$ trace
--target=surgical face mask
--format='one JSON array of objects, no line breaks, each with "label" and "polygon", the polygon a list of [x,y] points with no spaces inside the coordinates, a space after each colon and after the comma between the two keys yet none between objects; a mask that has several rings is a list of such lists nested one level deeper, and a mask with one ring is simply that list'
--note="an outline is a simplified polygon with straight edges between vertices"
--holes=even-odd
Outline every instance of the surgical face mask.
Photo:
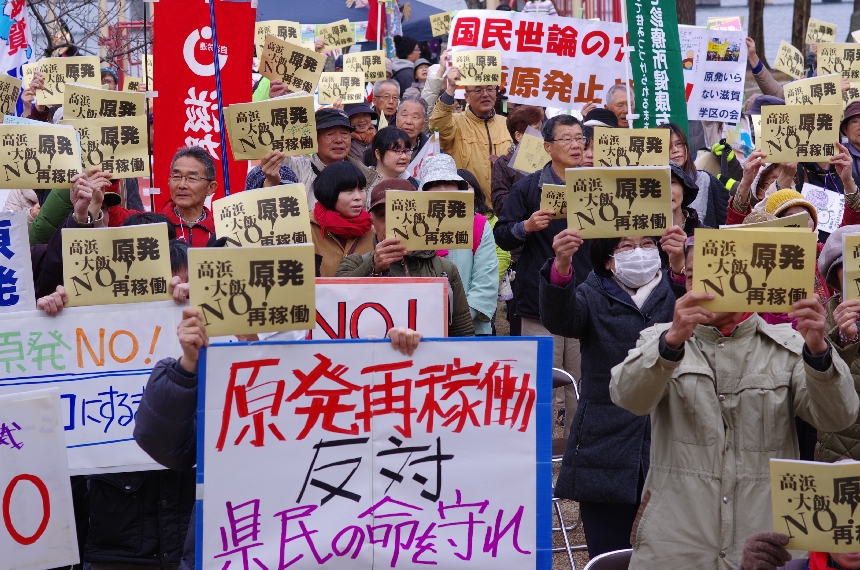
[{"label": "surgical face mask", "polygon": [[655,277],[661,266],[658,248],[645,249],[637,247],[631,251],[619,252],[614,254],[615,266],[614,275],[625,285],[633,289],[637,289],[647,284]]}]

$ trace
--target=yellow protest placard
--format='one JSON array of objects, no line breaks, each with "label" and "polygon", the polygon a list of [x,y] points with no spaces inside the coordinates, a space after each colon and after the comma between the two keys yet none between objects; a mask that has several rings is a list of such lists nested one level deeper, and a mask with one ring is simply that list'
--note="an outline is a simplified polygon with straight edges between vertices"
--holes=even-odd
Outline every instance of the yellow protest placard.
[{"label": "yellow protest placard", "polygon": [[845,43],[830,43],[819,45],[818,50],[817,62],[818,68],[818,75],[826,75],[837,73],[850,80],[860,80],[860,49],[857,44]]},{"label": "yellow protest placard", "polygon": [[785,40],[781,40],[774,68],[787,74],[795,79],[799,79],[804,76],[805,68],[805,60],[801,52],[791,44]]},{"label": "yellow protest placard", "polygon": [[388,190],[386,194],[386,238],[398,238],[408,251],[433,250],[467,249],[472,247],[474,216],[474,194],[470,191],[430,191],[426,192],[394,191]]},{"label": "yellow protest placard", "polygon": [[49,189],[72,188],[71,178],[81,171],[81,152],[74,129],[68,127],[48,124],[40,125],[28,125],[4,124],[0,127],[0,182],[3,188],[16,189]]},{"label": "yellow protest placard", "polygon": [[836,144],[839,139],[839,125],[841,121],[843,109],[841,103],[837,105],[810,105],[762,106],[761,148],[767,155],[767,163],[795,162],[825,162],[836,154]]},{"label": "yellow protest placard", "polygon": [[364,80],[364,75],[359,73],[322,72],[319,84],[318,100],[321,105],[332,104],[340,97],[344,104],[359,103],[365,101]]},{"label": "yellow protest placard", "polygon": [[22,80],[5,74],[0,73],[0,112],[3,115],[15,115],[17,102],[22,90]]},{"label": "yellow protest placard", "polygon": [[124,75],[122,91],[131,92],[138,92],[141,86],[145,85],[143,79],[139,77],[132,77],[128,75]]},{"label": "yellow protest placard", "polygon": [[860,100],[860,82],[851,82],[848,90],[843,93],[843,108],[847,107],[852,102]]},{"label": "yellow protest placard", "polygon": [[667,166],[669,162],[670,137],[671,133],[668,129],[617,129],[602,127],[596,127],[594,133],[594,166]]},{"label": "yellow protest placard", "polygon": [[834,43],[836,37],[837,25],[809,18],[806,33],[805,44],[830,43]]},{"label": "yellow protest placard", "polygon": [[747,228],[714,230],[697,229],[694,254],[693,291],[714,294],[716,298],[701,305],[713,311],[729,311],[780,312],[793,311],[793,302],[814,295],[814,275],[816,263],[816,235],[807,228]]},{"label": "yellow protest placard", "polygon": [[145,73],[145,77],[148,83],[147,88],[148,90],[153,91],[155,90],[154,85],[153,76],[153,56],[150,54],[145,54],[141,57],[143,58],[142,65]]},{"label": "yellow protest placard", "polygon": [[672,223],[671,194],[671,178],[669,166],[659,167],[611,167],[575,168],[566,170],[566,194],[568,227],[579,232],[583,239],[625,236],[661,236]]},{"label": "yellow protest placard", "polygon": [[842,300],[852,300],[856,299],[860,300],[860,234],[843,234],[843,273],[842,296]]},{"label": "yellow protest placard", "polygon": [[837,105],[842,103],[841,76],[837,74],[825,75],[791,82],[784,86],[785,101],[787,105]]},{"label": "yellow protest placard", "polygon": [[851,33],[852,39],[853,39],[855,43],[860,43],[860,30],[856,30],[852,32]]},{"label": "yellow protest placard", "polygon": [[322,38],[325,44],[325,50],[342,49],[355,44],[355,34],[354,30],[350,24],[349,20],[344,19],[339,21],[328,24],[322,24],[317,26],[315,36],[317,39]]},{"label": "yellow protest placard", "polygon": [[249,160],[262,158],[270,151],[279,151],[288,155],[311,154],[317,151],[316,125],[313,97],[305,94],[291,94],[285,96],[260,102],[230,105],[225,110],[225,119],[233,155],[235,160]]},{"label": "yellow protest placard", "polygon": [[172,277],[167,224],[160,223],[113,228],[83,229],[62,229],[62,235],[64,283],[68,297],[68,306],[106,305],[166,300],[172,299],[172,294],[168,290],[168,285]]},{"label": "yellow protest placard", "polygon": [[265,188],[249,192],[236,193],[213,202],[212,206],[217,237],[227,237],[227,243],[234,246],[267,246],[311,243],[310,218],[307,207],[307,197],[304,184],[292,184]]},{"label": "yellow protest placard", "polygon": [[300,90],[313,94],[325,64],[326,56],[300,46],[288,43],[269,34],[266,38],[265,46],[259,62],[259,71],[263,77],[273,80],[280,80],[293,91]]},{"label": "yellow protest placard", "polygon": [[102,171],[112,173],[114,178],[123,179],[149,176],[150,170],[147,118],[143,115],[131,117],[102,119],[62,120],[60,124],[72,126],[80,136],[83,163],[85,168],[92,166],[100,167]]},{"label": "yellow protest placard", "polygon": [[145,112],[145,93],[139,92],[111,91],[70,83],[66,85],[64,96],[64,108],[63,119],[118,118],[136,116],[143,116]]},{"label": "yellow protest placard", "polygon": [[542,187],[540,210],[553,210],[554,213],[551,219],[567,219],[566,186],[562,185],[544,184]]},{"label": "yellow protest placard", "polygon": [[92,56],[46,58],[32,64],[23,65],[24,83],[28,86],[33,79],[36,71],[40,71],[44,80],[44,88],[36,91],[36,103],[42,105],[61,105],[64,101],[63,97],[65,84],[73,82],[82,84],[97,88],[101,88],[101,77],[98,56]]},{"label": "yellow protest placard", "polygon": [[475,50],[471,51],[457,52],[453,54],[453,65],[459,68],[462,77],[457,82],[459,86],[480,85],[499,85],[501,81],[501,70],[502,60],[500,50]]},{"label": "yellow protest placard", "polygon": [[741,225],[719,225],[720,229],[728,228],[735,229],[744,229],[767,228],[771,227],[776,228],[808,228],[809,215],[806,211],[801,213],[766,221],[753,223],[745,223]]},{"label": "yellow protest placard", "polygon": [[854,553],[858,551],[856,536],[858,496],[860,465],[856,461],[831,463],[777,459],[770,459],[771,498],[773,511],[773,531],[789,536],[789,541],[785,548],[791,550],[837,553]]},{"label": "yellow protest placard", "polygon": [[265,247],[221,248],[190,248],[188,253],[190,294],[193,303],[201,314],[209,337],[293,330],[313,329],[315,321],[315,261],[313,244]]},{"label": "yellow protest placard", "polygon": [[343,71],[351,73],[364,73],[364,82],[374,82],[386,79],[385,58],[385,52],[381,50],[363,51],[355,53],[343,54]]},{"label": "yellow protest placard", "polygon": [[544,148],[544,141],[538,130],[530,126],[523,135],[512,159],[511,163],[511,167],[522,172],[530,174],[542,169],[551,159],[549,155]]},{"label": "yellow protest placard", "polygon": [[451,22],[454,12],[446,12],[442,13],[430,15],[431,32],[432,36],[437,37],[443,36],[448,34],[450,30]]},{"label": "yellow protest placard", "polygon": [[259,58],[263,52],[266,36],[273,35],[288,43],[299,45],[302,43],[301,27],[299,23],[290,21],[280,20],[269,20],[256,23],[255,36],[256,53]]}]

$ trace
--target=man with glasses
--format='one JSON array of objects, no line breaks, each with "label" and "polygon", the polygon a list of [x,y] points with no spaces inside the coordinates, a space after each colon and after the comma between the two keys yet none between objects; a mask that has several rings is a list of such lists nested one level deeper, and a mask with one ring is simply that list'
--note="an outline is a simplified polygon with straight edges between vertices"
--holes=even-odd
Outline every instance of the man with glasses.
[{"label": "man with glasses", "polygon": [[446,74],[447,87],[437,101],[430,119],[430,131],[438,130],[441,150],[454,158],[458,168],[466,169],[473,173],[485,194],[487,203],[491,203],[490,197],[491,187],[491,165],[498,157],[507,153],[512,141],[506,125],[505,117],[496,115],[497,86],[466,86],[465,91],[465,98],[468,108],[462,113],[454,113],[456,83],[461,77],[459,67],[451,66]]},{"label": "man with glasses", "polygon": [[373,91],[373,105],[376,111],[381,117],[383,116],[388,124],[395,125],[395,117],[400,101],[400,86],[396,81],[389,79],[375,83]]},{"label": "man with glasses", "polygon": [[[544,122],[541,130],[544,140],[544,148],[552,159],[543,168],[512,185],[494,230],[496,244],[504,250],[511,251],[522,246],[522,252],[516,268],[516,279],[512,282],[517,314],[522,319],[522,336],[549,335],[549,331],[541,324],[539,301],[539,272],[546,260],[555,256],[552,246],[554,237],[568,227],[566,219],[552,219],[553,211],[540,209],[543,184],[565,185],[565,169],[579,167],[584,150],[584,140],[581,123],[570,115],[558,115]],[[579,343],[576,339],[554,336],[554,366],[564,369],[578,380],[581,373]],[[591,270],[589,259],[589,242],[585,241],[573,257],[577,286],[586,279]],[[566,418],[572,418],[576,407],[575,391],[572,386],[564,392]],[[565,421],[565,438],[569,435],[571,421]]]}]

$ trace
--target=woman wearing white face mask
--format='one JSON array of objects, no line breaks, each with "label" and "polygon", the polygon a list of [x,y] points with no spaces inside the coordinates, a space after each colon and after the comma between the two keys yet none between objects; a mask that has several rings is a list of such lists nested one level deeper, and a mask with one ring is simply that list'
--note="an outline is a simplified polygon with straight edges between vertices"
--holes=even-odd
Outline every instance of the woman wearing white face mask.
[{"label": "woman wearing white face mask", "polygon": [[[684,257],[685,234],[679,226],[671,226],[661,238],[635,236],[591,240],[589,254],[594,269],[577,289],[571,258],[583,242],[577,231],[566,229],[555,237],[553,247],[556,257],[548,261],[541,270],[540,289],[541,322],[551,333],[579,339],[581,344],[581,363],[580,402],[573,422],[556,488],[556,497],[579,501],[589,554],[592,558],[602,553],[630,547],[630,533],[640,500],[643,483],[649,467],[650,423],[648,416],[638,417],[615,405],[610,398],[609,387],[612,367],[623,362],[629,351],[634,348],[642,330],[655,324],[672,321],[675,299],[685,294]],[[661,248],[676,273],[661,268]]]}]

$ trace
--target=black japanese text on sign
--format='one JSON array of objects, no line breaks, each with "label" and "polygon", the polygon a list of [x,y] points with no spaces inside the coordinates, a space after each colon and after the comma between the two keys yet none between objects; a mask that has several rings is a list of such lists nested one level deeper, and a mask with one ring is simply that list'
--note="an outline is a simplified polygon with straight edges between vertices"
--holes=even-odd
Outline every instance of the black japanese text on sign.
[{"label": "black japanese text on sign", "polygon": [[702,305],[713,311],[735,311],[780,312],[793,311],[792,303],[812,295],[816,257],[816,236],[807,228],[749,228],[743,229],[697,230],[694,255],[693,291],[712,293],[717,298]]},{"label": "black japanese text on sign", "polygon": [[128,227],[89,229],[62,229],[64,282],[67,290],[69,306],[82,306],[170,300],[172,296],[167,287],[172,277],[166,224],[149,224]]},{"label": "black japanese text on sign", "polygon": [[145,93],[135,92],[112,91],[75,84],[67,84],[64,95],[64,108],[63,119],[119,118],[145,115]]},{"label": "black japanese text on sign", "polygon": [[501,85],[502,62],[501,51],[497,50],[477,50],[475,51],[464,51],[453,53],[454,65],[459,68],[461,76],[457,84],[463,86],[472,85]]},{"label": "black japanese text on sign", "polygon": [[150,169],[147,118],[142,115],[138,116],[110,119],[63,120],[60,124],[71,126],[76,130],[80,138],[83,163],[85,167],[94,166],[113,174],[112,178],[134,178],[148,176]]},{"label": "black japanese text on sign", "polygon": [[594,166],[665,166],[669,164],[670,131],[666,129],[617,129],[597,127],[594,133]]},{"label": "black japanese text on sign", "polygon": [[81,171],[81,152],[74,129],[67,127],[44,124],[44,126],[16,125],[0,125],[0,170],[2,170],[2,183],[5,188],[32,189],[55,189],[72,187],[71,179]]},{"label": "black japanese text on sign", "polygon": [[27,64],[23,66],[25,84],[29,85],[35,76],[36,71],[41,72],[44,80],[44,88],[36,91],[36,103],[42,105],[63,105],[64,99],[65,83],[79,83],[97,88],[101,86],[101,76],[98,56],[87,56],[67,58],[46,58],[32,64]]},{"label": "black japanese text on sign", "polygon": [[311,229],[304,184],[294,184],[266,188],[250,192],[237,193],[213,202],[213,211],[215,219],[216,235],[227,239],[228,244],[235,246],[265,246],[299,244],[311,243]]},{"label": "black japanese text on sign", "polygon": [[670,172],[668,167],[638,167],[616,168],[596,167],[566,169],[566,194],[568,227],[579,232],[584,239],[592,238],[626,236],[661,236],[672,223]]},{"label": "black japanese text on sign", "polygon": [[841,76],[837,74],[832,74],[827,76],[815,77],[786,84],[784,89],[786,105],[837,105],[842,103]]},{"label": "black japanese text on sign", "polygon": [[386,238],[398,238],[408,251],[464,249],[471,248],[474,222],[474,194],[470,191],[430,191],[426,192],[390,191],[386,191]]},{"label": "black japanese text on sign", "polygon": [[761,122],[761,148],[767,155],[767,161],[772,163],[789,162],[826,162],[837,153],[836,147],[839,137],[839,127],[842,117],[842,104],[835,105],[810,105],[766,106],[762,107]]},{"label": "black japanese text on sign", "polygon": [[263,77],[273,80],[280,80],[293,91],[304,91],[310,94],[314,93],[325,63],[326,56],[300,46],[288,43],[272,35],[267,35],[265,45],[259,64],[259,71]]},{"label": "black japanese text on sign", "polygon": [[5,74],[0,73],[0,112],[4,115],[15,115],[17,102],[22,88],[22,80]]},{"label": "black japanese text on sign", "polygon": [[364,82],[373,82],[386,79],[385,58],[385,53],[382,49],[377,51],[363,51],[355,53],[343,54],[343,68],[344,72],[357,73],[364,73]]},{"label": "black japanese text on sign", "polygon": [[317,151],[317,139],[313,97],[304,95],[299,96],[289,95],[282,98],[271,99],[263,102],[231,105],[224,111],[234,160],[249,160],[262,158],[271,151],[278,151],[288,155],[311,154]]},{"label": "black japanese text on sign", "polygon": [[214,336],[311,329],[315,328],[315,267],[314,246],[310,244],[265,247],[221,248],[193,248],[189,250],[189,280],[193,302],[200,312],[209,335]]}]

